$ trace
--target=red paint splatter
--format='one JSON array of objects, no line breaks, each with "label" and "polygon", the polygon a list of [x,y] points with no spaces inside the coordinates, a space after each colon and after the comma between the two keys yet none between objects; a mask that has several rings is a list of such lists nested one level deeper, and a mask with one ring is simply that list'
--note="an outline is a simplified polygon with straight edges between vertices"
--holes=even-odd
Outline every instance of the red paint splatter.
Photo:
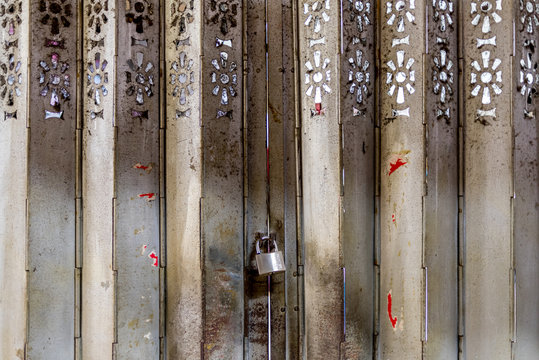
[{"label": "red paint splatter", "polygon": [[317,103],[316,102],[315,107],[316,112],[319,116],[322,112],[322,108],[321,103]]},{"label": "red paint splatter", "polygon": [[148,169],[148,166],[145,166],[141,164],[137,163],[134,167],[134,168],[146,170]]},{"label": "red paint splatter", "polygon": [[400,158],[396,158],[398,159],[394,162],[390,162],[390,169],[388,175],[390,175],[399,168],[404,165],[408,163],[407,162]]},{"label": "red paint splatter", "polygon": [[396,220],[395,214],[392,214],[392,221],[395,222]]},{"label": "red paint splatter", "polygon": [[152,264],[154,267],[158,267],[158,257],[156,253],[154,252],[156,251],[152,251],[148,256],[150,258],[154,260],[154,263]]},{"label": "red paint splatter", "polygon": [[387,297],[388,307],[387,305],[389,318],[393,328],[395,329],[396,328],[397,318],[392,316],[392,299],[391,292],[389,292]]},{"label": "red paint splatter", "polygon": [[146,193],[144,194],[140,194],[138,195],[140,198],[147,197],[147,200],[150,201],[155,200],[155,193]]}]

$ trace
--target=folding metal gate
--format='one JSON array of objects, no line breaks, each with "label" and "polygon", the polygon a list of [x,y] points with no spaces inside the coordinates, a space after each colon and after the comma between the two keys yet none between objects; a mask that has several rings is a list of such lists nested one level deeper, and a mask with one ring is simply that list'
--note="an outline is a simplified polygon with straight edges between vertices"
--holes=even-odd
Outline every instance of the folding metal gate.
[{"label": "folding metal gate", "polygon": [[[0,2],[0,117],[0,185],[5,194],[0,199],[0,358],[5,359],[431,359],[533,359],[539,351],[538,271],[539,237],[536,97],[538,86],[539,1],[367,0],[205,0],[4,0]],[[266,277],[257,275],[255,241],[268,234],[284,253],[287,272]]]}]

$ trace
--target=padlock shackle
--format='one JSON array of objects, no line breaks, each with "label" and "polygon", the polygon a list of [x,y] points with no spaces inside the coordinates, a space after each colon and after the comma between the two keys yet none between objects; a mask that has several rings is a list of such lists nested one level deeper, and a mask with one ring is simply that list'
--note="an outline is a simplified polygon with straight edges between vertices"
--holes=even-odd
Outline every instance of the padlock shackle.
[{"label": "padlock shackle", "polygon": [[256,244],[256,252],[257,254],[261,254],[260,245],[260,241],[268,240],[272,240],[273,242],[274,248],[274,252],[280,251],[278,249],[278,247],[276,241],[269,236],[264,236],[261,238],[257,239]]}]

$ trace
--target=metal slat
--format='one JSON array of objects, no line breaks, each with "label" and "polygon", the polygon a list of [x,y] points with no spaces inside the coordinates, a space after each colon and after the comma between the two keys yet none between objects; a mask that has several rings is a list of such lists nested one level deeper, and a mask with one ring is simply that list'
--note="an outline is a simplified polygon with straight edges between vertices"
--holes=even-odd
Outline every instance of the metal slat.
[{"label": "metal slat", "polygon": [[[478,6],[474,9],[472,3],[463,4],[462,14],[463,38],[474,40],[464,43],[464,90],[461,96],[465,99],[464,140],[464,205],[466,222],[465,226],[464,273],[464,312],[465,358],[492,358],[509,359],[511,355],[510,315],[512,292],[508,276],[511,265],[511,228],[510,224],[511,212],[510,205],[512,170],[511,87],[506,85],[511,81],[512,30],[513,7],[510,2],[499,1],[485,14]],[[499,95],[493,91],[487,96],[483,87],[493,85],[504,87]],[[488,24],[484,23],[485,16],[493,16],[499,19]],[[478,16],[479,23],[472,20]],[[479,43],[491,39],[489,43]],[[487,79],[492,75],[492,80]]]},{"label": "metal slat", "polygon": [[362,7],[356,7],[354,2],[342,2],[343,29],[340,83],[342,95],[341,102],[343,173],[343,203],[342,226],[344,265],[346,272],[346,326],[345,359],[372,359],[373,354],[374,316],[374,237],[375,153],[375,136],[374,132],[375,106],[375,40],[374,21],[376,10],[374,2],[364,2]]},{"label": "metal slat", "polygon": [[[29,150],[28,209],[29,216],[28,277],[28,358],[56,359],[60,357],[73,358],[75,332],[73,316],[75,309],[75,220],[76,147],[75,142],[78,98],[76,88],[77,42],[72,42],[61,48],[46,48],[47,39],[77,38],[77,2],[69,1],[60,5],[61,13],[70,24],[53,24],[55,14],[48,3],[33,11],[30,20],[32,24],[30,77],[30,95],[33,101],[30,111],[31,124]],[[48,15],[50,21],[39,21]],[[61,94],[62,88],[67,93]]]},{"label": "metal slat", "polygon": [[422,357],[422,335],[424,319],[423,248],[423,216],[422,212],[425,177],[424,113],[423,100],[425,76],[423,60],[425,48],[425,17],[426,1],[406,2],[401,9],[392,3],[383,4],[380,13],[381,41],[380,45],[381,61],[381,143],[380,166],[381,176],[380,223],[381,229],[380,306],[380,352],[383,358],[396,358],[417,359]]},{"label": "metal slat", "polygon": [[[203,223],[202,175],[203,171],[202,156],[202,130],[200,120],[204,110],[200,109],[201,89],[201,17],[202,9],[199,2],[181,8],[176,1],[166,0],[165,5],[166,24],[165,40],[166,118],[166,189],[167,201],[166,205],[167,263],[166,271],[167,297],[166,309],[167,359],[195,359],[201,357],[202,331],[204,311],[202,307],[203,293],[201,253],[201,227]],[[180,92],[174,91],[178,85],[177,80],[179,74],[184,74],[189,79],[183,87],[186,99],[180,102]],[[179,66],[181,53],[185,54],[183,66]],[[191,85],[192,93],[186,87]]]},{"label": "metal slat", "polygon": [[[241,358],[243,351],[244,304],[243,217],[243,187],[242,100],[243,96],[242,55],[242,13],[243,5],[238,1],[230,1],[226,5],[229,12],[225,14],[222,9],[212,2],[204,2],[203,18],[216,19],[205,24],[202,40],[204,56],[202,64],[202,84],[203,158],[204,175],[203,180],[203,209],[204,219],[202,226],[204,265],[204,359],[223,358]],[[217,39],[231,40],[231,47],[225,45],[217,46]],[[212,73],[217,77],[212,83]],[[229,83],[222,75],[228,75]]]}]

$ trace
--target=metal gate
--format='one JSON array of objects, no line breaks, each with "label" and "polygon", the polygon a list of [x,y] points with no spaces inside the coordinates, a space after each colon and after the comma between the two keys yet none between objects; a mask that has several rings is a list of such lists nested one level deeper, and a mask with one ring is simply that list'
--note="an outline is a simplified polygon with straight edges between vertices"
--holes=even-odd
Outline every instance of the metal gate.
[{"label": "metal gate", "polygon": [[[539,248],[537,119],[539,0],[338,0],[0,0],[0,159],[2,163],[0,209],[0,359],[533,359],[539,352]],[[269,276],[257,275],[255,241],[267,235],[274,239],[285,258],[286,272]]]}]

